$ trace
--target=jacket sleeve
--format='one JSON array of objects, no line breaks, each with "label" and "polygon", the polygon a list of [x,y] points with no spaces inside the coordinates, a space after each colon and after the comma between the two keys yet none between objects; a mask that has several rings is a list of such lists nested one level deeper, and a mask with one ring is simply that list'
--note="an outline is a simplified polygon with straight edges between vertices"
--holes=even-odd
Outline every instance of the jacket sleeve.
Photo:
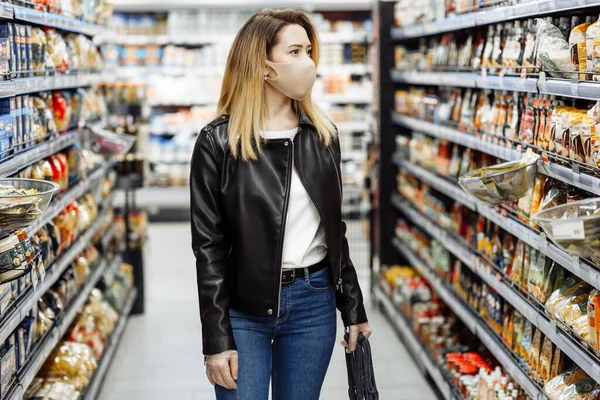
[{"label": "jacket sleeve", "polygon": [[[342,221],[342,244],[341,255],[342,259],[341,264],[341,285],[336,292],[336,301],[337,307],[340,311],[345,326],[361,324],[368,321],[364,305],[363,297],[358,280],[356,270],[350,257],[348,241],[346,235],[347,228],[346,223]],[[340,179],[341,179],[341,152],[339,140],[336,140],[333,146],[337,157],[336,161]]]},{"label": "jacket sleeve", "polygon": [[232,330],[228,315],[229,305],[229,293],[227,259],[231,244],[230,236],[223,215],[222,204],[220,200],[220,165],[212,136],[205,127],[199,135],[196,142],[191,161],[190,189],[191,195],[191,214],[192,248],[196,259],[197,279],[203,343],[203,353],[207,355],[220,353],[224,351],[236,349]]}]

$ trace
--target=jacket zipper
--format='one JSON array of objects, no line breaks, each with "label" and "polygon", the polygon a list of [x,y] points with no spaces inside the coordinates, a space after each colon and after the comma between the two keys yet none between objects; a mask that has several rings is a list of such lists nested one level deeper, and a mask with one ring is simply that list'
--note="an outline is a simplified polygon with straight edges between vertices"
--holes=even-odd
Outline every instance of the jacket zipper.
[{"label": "jacket zipper", "polygon": [[283,217],[282,226],[279,244],[279,251],[278,258],[277,269],[279,276],[278,292],[277,293],[278,298],[277,313],[276,315],[279,316],[280,310],[281,291],[282,281],[282,265],[283,249],[284,237],[287,219],[287,213],[289,202],[289,197],[291,186],[291,178],[292,170],[294,163],[294,144],[293,139],[285,142],[290,144],[288,146],[290,149],[291,154],[287,154],[291,164],[288,169],[286,185],[285,190],[285,199],[283,213]]},{"label": "jacket zipper", "polygon": [[[340,196],[341,201],[343,202],[343,192],[341,183],[341,179],[335,159],[331,151],[330,147],[327,147],[327,149],[333,162],[337,178],[337,183],[339,188]],[[342,267],[341,262],[342,264],[342,256],[343,238],[340,242],[340,255],[338,279],[337,278],[336,290],[340,290],[343,295],[342,282],[342,276],[341,278],[342,270],[341,272]]]}]

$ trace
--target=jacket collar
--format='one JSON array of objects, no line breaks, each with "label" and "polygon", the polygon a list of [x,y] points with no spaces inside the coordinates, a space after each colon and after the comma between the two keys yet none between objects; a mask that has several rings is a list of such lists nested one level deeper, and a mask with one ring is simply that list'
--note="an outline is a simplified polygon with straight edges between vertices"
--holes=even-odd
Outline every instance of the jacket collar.
[{"label": "jacket collar", "polygon": [[315,128],[314,124],[312,122],[305,113],[301,107],[298,107],[299,121],[299,125],[307,125],[312,127]]}]

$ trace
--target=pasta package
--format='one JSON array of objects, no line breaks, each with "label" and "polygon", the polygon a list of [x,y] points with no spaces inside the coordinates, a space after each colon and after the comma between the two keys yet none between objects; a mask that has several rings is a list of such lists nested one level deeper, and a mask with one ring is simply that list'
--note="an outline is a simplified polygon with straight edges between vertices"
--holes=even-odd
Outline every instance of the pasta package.
[{"label": "pasta package", "polygon": [[590,153],[591,143],[591,131],[594,126],[594,122],[587,114],[582,112],[581,122],[573,127],[570,131],[569,156],[573,160],[585,163]]},{"label": "pasta package", "polygon": [[[587,68],[586,33],[590,25],[588,22],[581,24],[572,29],[569,38],[569,43],[571,55],[571,61],[573,70],[582,72],[586,72]],[[579,74],[579,80],[586,80],[586,74]]]}]

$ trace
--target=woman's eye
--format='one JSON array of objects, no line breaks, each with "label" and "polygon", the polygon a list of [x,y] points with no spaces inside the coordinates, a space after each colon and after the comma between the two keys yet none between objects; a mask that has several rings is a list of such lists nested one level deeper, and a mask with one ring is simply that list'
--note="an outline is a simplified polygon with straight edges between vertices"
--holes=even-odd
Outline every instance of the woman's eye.
[{"label": "woman's eye", "polygon": [[297,50],[293,50],[292,49],[291,54],[298,55],[299,53],[299,51]]}]

